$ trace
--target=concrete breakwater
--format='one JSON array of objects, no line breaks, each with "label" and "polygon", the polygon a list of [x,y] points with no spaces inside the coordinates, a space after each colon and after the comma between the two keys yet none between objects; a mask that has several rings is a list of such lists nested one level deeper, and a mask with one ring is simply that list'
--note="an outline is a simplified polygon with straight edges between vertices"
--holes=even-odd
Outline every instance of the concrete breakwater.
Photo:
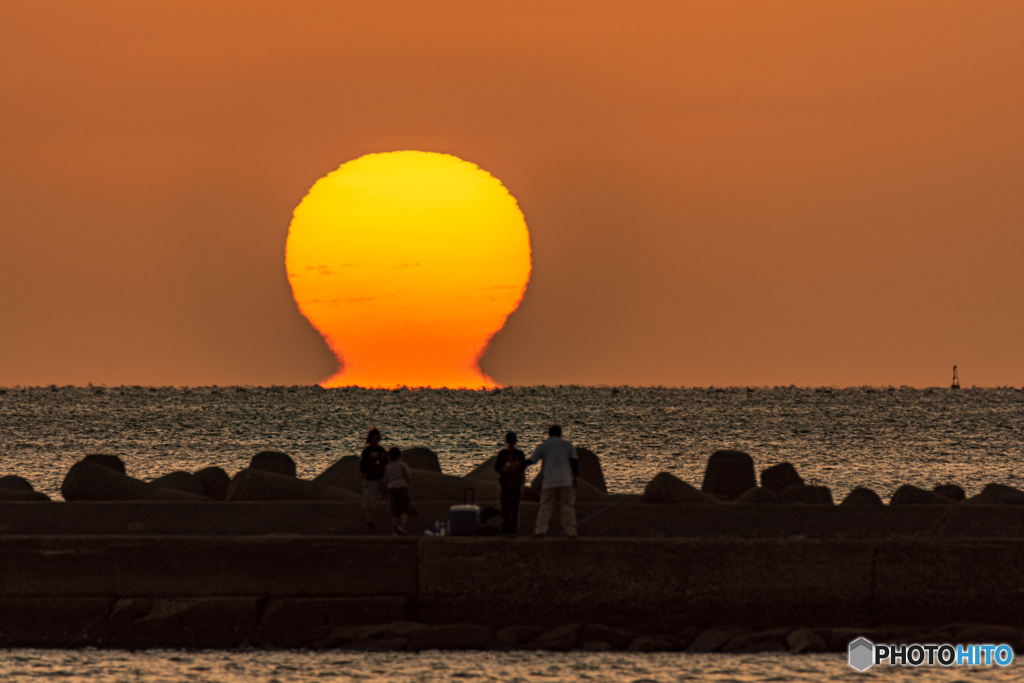
[{"label": "concrete breakwater", "polygon": [[894,639],[947,633],[946,639],[966,638],[983,623],[1017,645],[1024,618],[1024,544],[1023,538],[912,537],[908,536],[739,538],[582,538],[578,539],[402,538],[280,534],[258,535],[48,535],[0,535],[0,644],[5,646],[216,647],[358,647],[362,648],[487,647],[533,647],[564,649],[602,642],[612,648],[657,649],[774,649],[799,630],[805,650],[845,645],[856,630]]},{"label": "concrete breakwater", "polygon": [[[927,490],[902,485],[886,506],[872,490],[855,489],[837,506],[826,487],[806,485],[792,466],[784,462],[762,471],[759,486],[750,456],[731,450],[713,453],[700,490],[664,472],[649,481],[642,496],[608,493],[596,455],[582,457],[577,512],[581,539],[394,538],[368,533],[360,506],[358,458],[343,458],[315,480],[296,479],[294,462],[284,454],[264,451],[232,479],[220,468],[170,473],[151,482],[132,479],[116,456],[91,455],[71,468],[62,488],[65,503],[48,502],[20,477],[4,477],[0,501],[0,646],[279,647],[400,649],[501,647],[724,651],[841,649],[859,633],[881,642],[1003,642],[1024,646],[1024,492],[994,483],[970,499],[954,484]],[[497,500],[496,474],[489,460],[464,477],[443,476],[432,453],[422,448],[416,473],[414,534],[448,518],[449,506],[470,486],[487,505]],[[519,529],[530,531],[539,506],[524,502]],[[385,504],[374,510],[378,529],[391,526]],[[494,518],[482,531],[497,534]]]}]

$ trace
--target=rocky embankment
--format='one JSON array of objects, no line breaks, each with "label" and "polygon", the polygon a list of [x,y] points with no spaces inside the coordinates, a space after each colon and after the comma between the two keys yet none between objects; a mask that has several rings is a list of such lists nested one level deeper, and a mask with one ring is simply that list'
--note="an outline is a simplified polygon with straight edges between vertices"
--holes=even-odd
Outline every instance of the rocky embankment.
[{"label": "rocky embankment", "polygon": [[[201,648],[338,649],[362,651],[485,650],[597,651],[731,653],[789,652],[795,654],[846,651],[850,642],[863,636],[874,642],[892,644],[935,643],[966,644],[1007,643],[1017,651],[1024,647],[1024,631],[1007,625],[958,622],[931,628],[903,626],[837,628],[786,626],[761,629],[740,626],[688,627],[677,629],[651,622],[612,626],[599,623],[567,623],[554,626],[523,624],[494,629],[484,624],[468,622],[432,624],[402,619],[378,624],[347,625],[344,619],[335,622],[340,601],[319,599],[158,599],[137,598],[107,603],[95,601],[68,614],[55,600],[44,606],[22,604],[21,611],[32,610],[37,626],[30,632],[17,629],[0,633],[0,641],[4,647],[108,647],[130,649],[161,647]],[[364,601],[363,613],[370,618],[399,614],[391,600]],[[59,611],[62,629],[39,629],[39,619]],[[9,624],[10,615],[0,618]]]},{"label": "rocky embankment", "polygon": [[[132,477],[119,457],[106,454],[89,454],[69,469],[60,491],[65,501],[127,501],[236,502],[315,501],[357,502],[362,498],[358,456],[345,456],[312,480],[297,478],[295,462],[286,454],[268,450],[254,455],[248,467],[231,476],[220,467],[206,467],[195,472],[173,471],[149,482]],[[634,502],[687,505],[733,504],[738,505],[835,505],[833,494],[829,487],[806,484],[791,463],[779,463],[762,470],[758,478],[752,458],[744,452],[725,450],[711,454],[700,489],[664,471],[648,482],[642,495],[609,493],[598,457],[586,448],[578,448],[580,471],[577,493],[577,503],[615,503]],[[479,502],[496,503],[501,497],[492,456],[463,477],[443,473],[435,452],[421,447],[404,451],[403,460],[416,472],[411,492],[413,502],[459,501],[470,488]],[[994,482],[969,499],[961,487],[951,482],[928,490],[904,483],[892,492],[888,505],[1024,505],[1024,491]],[[45,502],[51,500],[21,476],[0,476],[0,502]],[[838,505],[863,506],[884,506],[881,496],[868,488],[855,488]],[[523,501],[538,501],[543,479],[541,472],[523,490]]]}]

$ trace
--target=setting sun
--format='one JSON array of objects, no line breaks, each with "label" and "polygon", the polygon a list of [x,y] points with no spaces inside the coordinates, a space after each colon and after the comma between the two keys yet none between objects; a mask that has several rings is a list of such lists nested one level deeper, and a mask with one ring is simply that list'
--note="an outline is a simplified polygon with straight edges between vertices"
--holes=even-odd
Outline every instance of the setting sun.
[{"label": "setting sun", "polygon": [[459,388],[497,386],[479,367],[479,360],[489,341],[521,301],[531,270],[529,236],[524,217],[515,200],[500,181],[475,165],[449,155],[416,151],[370,154],[349,162],[317,181],[295,210],[287,241],[286,267],[293,294],[301,312],[323,336],[341,363],[340,371],[320,384],[326,387],[354,385],[368,387],[422,386]]}]

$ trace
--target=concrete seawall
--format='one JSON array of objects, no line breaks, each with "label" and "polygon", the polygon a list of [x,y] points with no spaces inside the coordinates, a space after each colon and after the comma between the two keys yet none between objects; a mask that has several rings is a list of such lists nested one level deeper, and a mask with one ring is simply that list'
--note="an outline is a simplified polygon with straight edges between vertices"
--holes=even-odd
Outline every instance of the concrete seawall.
[{"label": "concrete seawall", "polygon": [[406,538],[311,535],[118,535],[0,535],[0,644],[5,646],[230,647],[246,644],[263,647],[323,647],[342,643],[345,627],[406,620],[430,624],[475,623],[495,629],[518,624],[553,625],[575,622],[621,626],[640,623],[676,628],[739,624],[757,628],[777,626],[860,627],[888,624],[937,625],[967,621],[1024,626],[1024,539],[909,537],[839,538],[586,538],[574,539]]},{"label": "concrete seawall", "polygon": [[[1017,506],[841,506],[643,505],[624,497],[609,504],[579,504],[580,539],[426,538],[367,535],[359,504],[331,502],[230,503],[225,502],[0,503],[0,646],[215,647],[331,647],[359,641],[365,625],[398,623],[378,630],[371,646],[403,641],[408,624],[472,624],[490,634],[508,626],[550,627],[568,623],[595,624],[643,632],[654,624],[662,633],[729,625],[763,629],[798,626],[831,629],[912,624],[925,629],[961,621],[1024,627],[1024,514]],[[418,503],[414,531],[448,518],[448,503]],[[524,503],[520,526],[530,530],[538,506]],[[386,507],[375,510],[378,528],[389,528]]]}]

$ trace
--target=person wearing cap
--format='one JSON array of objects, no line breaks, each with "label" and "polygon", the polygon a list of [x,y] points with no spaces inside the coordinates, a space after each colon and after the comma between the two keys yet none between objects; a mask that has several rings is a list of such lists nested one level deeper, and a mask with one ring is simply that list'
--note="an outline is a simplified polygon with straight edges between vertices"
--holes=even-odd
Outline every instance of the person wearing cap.
[{"label": "person wearing cap", "polygon": [[509,431],[505,437],[506,448],[499,452],[495,465],[495,469],[499,475],[499,481],[501,488],[501,509],[503,520],[503,533],[507,536],[515,536],[517,532],[519,509],[525,469],[528,463],[525,454],[516,448],[517,440],[517,433]]}]

